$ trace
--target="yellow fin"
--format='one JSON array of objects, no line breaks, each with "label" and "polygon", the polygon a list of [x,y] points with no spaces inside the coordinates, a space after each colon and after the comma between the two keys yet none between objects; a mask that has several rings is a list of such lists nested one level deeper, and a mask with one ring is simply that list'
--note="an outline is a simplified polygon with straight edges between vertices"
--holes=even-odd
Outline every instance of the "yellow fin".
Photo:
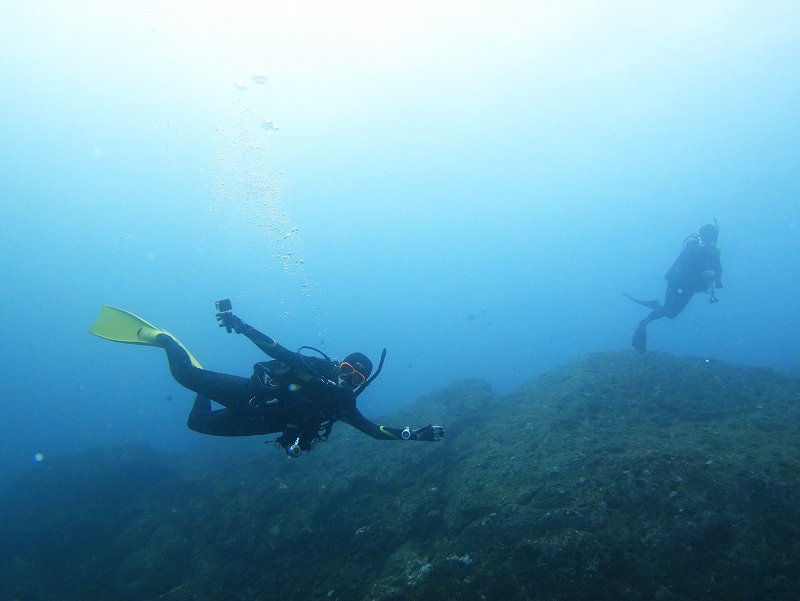
[{"label": "yellow fin", "polygon": [[158,346],[154,341],[156,335],[163,333],[173,338],[188,354],[192,363],[195,367],[202,368],[202,366],[187,348],[173,335],[166,331],[127,311],[114,307],[103,305],[100,314],[89,330],[90,334],[112,341],[149,346]]}]

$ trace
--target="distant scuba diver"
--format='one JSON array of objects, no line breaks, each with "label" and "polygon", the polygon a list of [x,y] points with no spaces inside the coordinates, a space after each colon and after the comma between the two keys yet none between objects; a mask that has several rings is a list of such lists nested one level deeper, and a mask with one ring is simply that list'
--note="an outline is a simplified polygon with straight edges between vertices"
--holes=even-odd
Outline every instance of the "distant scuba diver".
[{"label": "distant scuba diver", "polygon": [[[191,353],[171,334],[126,311],[105,305],[89,333],[113,341],[165,348],[172,375],[179,384],[197,393],[187,424],[190,429],[201,433],[222,436],[243,436],[281,433],[276,441],[292,458],[328,439],[334,422],[341,421],[376,439],[393,440],[438,441],[444,436],[444,427],[432,424],[418,429],[389,427],[372,423],[357,408],[356,399],[380,373],[385,356],[384,348],[377,372],[371,377],[372,363],[363,353],[352,353],[339,363],[317,349],[306,346],[293,353],[245,322],[231,312],[230,300],[217,302],[219,325],[231,333],[243,334],[274,360],[254,364],[254,374],[249,378],[205,370]],[[300,354],[305,349],[318,353],[321,357]],[[224,407],[212,410],[212,400]]]},{"label": "distant scuba diver", "polygon": [[716,223],[701,226],[697,234],[692,234],[684,240],[683,250],[665,276],[667,287],[663,306],[656,300],[646,301],[637,299],[626,293],[623,293],[627,298],[653,310],[637,326],[632,339],[632,346],[643,354],[646,350],[647,338],[647,324],[662,317],[673,319],[684,309],[695,293],[706,293],[710,295],[709,302],[714,303],[718,301],[715,290],[723,287],[721,280],[722,269],[720,261],[720,252],[716,245],[720,229]]}]

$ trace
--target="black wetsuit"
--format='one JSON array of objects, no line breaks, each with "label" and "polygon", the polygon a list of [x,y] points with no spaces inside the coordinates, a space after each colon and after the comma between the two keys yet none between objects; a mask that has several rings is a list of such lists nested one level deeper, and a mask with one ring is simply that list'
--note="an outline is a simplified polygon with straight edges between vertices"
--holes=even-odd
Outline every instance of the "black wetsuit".
[{"label": "black wetsuit", "polygon": [[[714,245],[702,245],[697,238],[692,237],[687,240],[681,253],[665,275],[668,284],[663,305],[655,310],[645,321],[649,322],[660,317],[674,318],[684,309],[695,293],[707,292],[712,284],[721,288],[721,278],[722,270],[720,260],[720,250]],[[714,272],[713,278],[708,278],[707,272]]]},{"label": "black wetsuit", "polygon": [[[652,310],[645,318],[640,321],[633,335],[631,345],[644,354],[647,344],[647,324],[662,317],[673,319],[683,311],[696,292],[711,292],[711,302],[717,300],[713,289],[722,287],[721,278],[722,270],[720,262],[720,252],[716,246],[718,228],[710,224],[700,228],[701,235],[692,235],[685,240],[683,250],[665,275],[667,286],[664,303],[660,304],[657,300],[639,300],[624,292],[625,296],[631,300]],[[706,238],[701,237],[705,231]]]},{"label": "black wetsuit", "polygon": [[[356,407],[356,396],[353,389],[338,383],[338,363],[317,357],[303,357],[288,350],[251,326],[244,324],[239,331],[276,361],[257,364],[253,376],[249,378],[215,372],[195,367],[185,349],[168,335],[158,335],[157,341],[166,351],[172,375],[183,386],[198,393],[187,424],[190,429],[206,434],[222,436],[241,436],[282,433],[278,441],[284,448],[298,439],[301,448],[306,451],[319,440],[326,438],[334,421],[342,421],[376,439],[401,440],[402,429],[380,426],[367,419]],[[212,409],[211,400],[222,405],[222,409]]]}]

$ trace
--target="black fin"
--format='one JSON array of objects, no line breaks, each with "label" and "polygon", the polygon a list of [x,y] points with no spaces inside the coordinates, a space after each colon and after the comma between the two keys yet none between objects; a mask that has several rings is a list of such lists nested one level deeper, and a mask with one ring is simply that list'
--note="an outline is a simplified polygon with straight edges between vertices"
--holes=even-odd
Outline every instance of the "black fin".
[{"label": "black fin", "polygon": [[623,291],[623,295],[630,300],[636,303],[651,309],[655,309],[659,307],[659,300],[639,300],[624,292]]},{"label": "black fin", "polygon": [[639,325],[635,331],[631,343],[634,348],[641,353],[645,353],[647,342],[647,333],[646,326]]}]

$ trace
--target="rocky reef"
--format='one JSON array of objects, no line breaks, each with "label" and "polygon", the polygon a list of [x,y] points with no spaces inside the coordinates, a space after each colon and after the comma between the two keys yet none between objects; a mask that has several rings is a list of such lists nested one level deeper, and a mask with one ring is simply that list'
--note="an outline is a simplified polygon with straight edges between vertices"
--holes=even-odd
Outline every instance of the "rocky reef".
[{"label": "rocky reef", "polygon": [[377,442],[339,423],[329,441],[294,461],[254,445],[210,456],[160,454],[145,448],[105,449],[55,461],[20,478],[0,507],[0,599],[31,600],[330,600],[588,600],[799,599],[800,588],[800,382],[773,371],[655,353],[618,352],[587,355],[501,397],[485,381],[460,381],[421,399],[384,420],[392,424],[444,423],[448,436],[440,443]]}]

